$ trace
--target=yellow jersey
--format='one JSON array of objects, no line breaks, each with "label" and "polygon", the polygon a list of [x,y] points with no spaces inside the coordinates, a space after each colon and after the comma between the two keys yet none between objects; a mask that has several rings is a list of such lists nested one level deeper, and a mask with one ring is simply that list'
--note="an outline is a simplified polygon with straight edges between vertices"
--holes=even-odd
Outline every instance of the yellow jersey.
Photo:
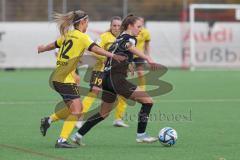
[{"label": "yellow jersey", "polygon": [[[101,34],[99,39],[98,39],[96,43],[102,48],[106,50],[108,50],[111,45],[115,42],[116,38],[110,31],[106,32],[105,32]],[[96,71],[101,71],[101,73],[104,69],[104,65],[106,64],[104,64],[107,58],[108,57],[98,55],[94,53],[93,54],[97,59],[96,64],[94,66],[93,70]]]},{"label": "yellow jersey", "polygon": [[51,76],[51,80],[63,83],[75,83],[74,77],[74,73],[81,58],[86,48],[87,49],[91,49],[91,48],[94,44],[94,43],[87,34],[83,33],[78,30],[71,30],[64,36],[66,37],[60,37],[60,38],[56,40],[55,45],[60,48],[58,52],[57,59],[56,69],[55,70]]},{"label": "yellow jersey", "polygon": [[[146,28],[142,28],[139,34],[136,38],[137,38],[137,43],[136,48],[142,51],[143,53],[145,49],[145,47],[144,49],[145,43],[146,42],[147,42],[151,40],[150,34],[148,30]],[[137,57],[135,54],[134,57]]]}]

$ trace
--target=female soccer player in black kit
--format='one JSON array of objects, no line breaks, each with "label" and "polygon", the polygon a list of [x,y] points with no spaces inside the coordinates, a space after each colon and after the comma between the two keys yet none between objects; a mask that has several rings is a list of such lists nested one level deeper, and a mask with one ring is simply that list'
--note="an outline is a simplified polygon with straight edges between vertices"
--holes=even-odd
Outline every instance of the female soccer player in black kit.
[{"label": "female soccer player in black kit", "polygon": [[121,62],[120,63],[109,57],[105,66],[103,83],[103,87],[102,102],[100,111],[94,115],[90,117],[82,127],[71,137],[72,141],[80,145],[82,137],[93,127],[107,117],[113,108],[113,105],[116,99],[117,95],[121,95],[127,99],[130,99],[138,102],[142,104],[142,106],[138,116],[138,122],[136,142],[140,143],[151,143],[159,140],[155,137],[151,137],[145,132],[149,115],[153,105],[153,101],[151,97],[143,90],[142,90],[137,86],[133,84],[126,80],[128,67],[129,63],[131,63],[133,59],[133,53],[140,57],[146,60],[150,65],[153,69],[157,69],[158,65],[148,56],[138,50],[135,46],[137,42],[136,37],[141,30],[142,24],[138,16],[128,15],[123,21],[121,27],[121,33],[116,40],[108,50],[118,55],[122,55],[126,57],[126,60]]}]

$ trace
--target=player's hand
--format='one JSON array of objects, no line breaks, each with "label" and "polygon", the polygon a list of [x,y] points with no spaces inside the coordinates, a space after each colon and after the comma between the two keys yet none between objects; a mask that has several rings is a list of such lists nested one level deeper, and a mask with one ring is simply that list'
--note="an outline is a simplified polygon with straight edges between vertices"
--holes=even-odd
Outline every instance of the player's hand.
[{"label": "player's hand", "polygon": [[155,63],[149,63],[151,70],[157,70],[161,68],[161,65],[154,62]]},{"label": "player's hand", "polygon": [[147,61],[150,66],[151,70],[156,70],[161,68],[161,65],[154,62],[152,58],[149,56],[147,56]]},{"label": "player's hand", "polygon": [[134,76],[134,66],[131,62],[129,65],[129,68],[128,69],[131,74],[131,76]]},{"label": "player's hand", "polygon": [[79,86],[80,84],[80,75],[79,77],[76,73],[74,76],[74,79],[77,85]]},{"label": "player's hand", "polygon": [[38,46],[37,50],[38,48],[38,54],[45,51],[45,46],[43,45],[39,45],[41,46]]},{"label": "player's hand", "polygon": [[119,62],[123,61],[127,59],[127,57],[119,55],[114,54],[112,58],[118,62],[121,63]]}]

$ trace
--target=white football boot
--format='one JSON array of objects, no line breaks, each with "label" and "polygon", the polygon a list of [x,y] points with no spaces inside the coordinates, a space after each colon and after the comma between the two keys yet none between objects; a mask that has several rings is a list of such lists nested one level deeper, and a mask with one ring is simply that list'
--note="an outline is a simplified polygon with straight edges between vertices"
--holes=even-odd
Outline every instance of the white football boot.
[{"label": "white football boot", "polygon": [[78,133],[76,133],[71,137],[71,141],[75,144],[79,145],[80,146],[85,146],[85,145],[82,141],[83,136]]},{"label": "white football boot", "polygon": [[145,133],[141,134],[137,134],[137,135],[136,139],[137,143],[153,143],[159,140],[158,139],[157,137],[152,137]]},{"label": "white football boot", "polygon": [[124,122],[122,119],[116,119],[118,120],[114,120],[113,125],[113,126],[118,127],[126,127],[126,128],[130,126],[125,123]]}]

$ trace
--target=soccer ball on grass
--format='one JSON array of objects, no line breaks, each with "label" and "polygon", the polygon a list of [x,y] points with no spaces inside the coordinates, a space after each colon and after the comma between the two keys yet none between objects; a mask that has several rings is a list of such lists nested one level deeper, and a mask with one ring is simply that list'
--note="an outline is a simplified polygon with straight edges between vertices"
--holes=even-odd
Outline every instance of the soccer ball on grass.
[{"label": "soccer ball on grass", "polygon": [[168,127],[164,127],[164,128],[160,130],[158,137],[161,144],[168,147],[173,146],[176,142],[177,138],[177,134],[176,130],[172,129],[174,128]]}]

